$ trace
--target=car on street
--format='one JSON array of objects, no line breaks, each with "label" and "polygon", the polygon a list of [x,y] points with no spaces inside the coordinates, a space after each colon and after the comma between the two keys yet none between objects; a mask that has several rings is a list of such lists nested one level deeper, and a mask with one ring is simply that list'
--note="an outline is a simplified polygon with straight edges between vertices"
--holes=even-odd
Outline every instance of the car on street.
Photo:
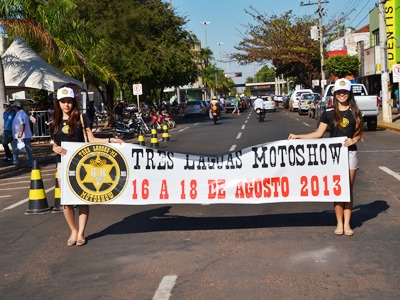
[{"label": "car on street", "polygon": [[186,103],[185,112],[185,116],[206,116],[207,114],[207,109],[206,104],[202,101],[204,100],[191,100]]},{"label": "car on street", "polygon": [[277,106],[279,106],[280,103],[282,103],[283,99],[284,96],[282,95],[274,95],[274,101],[275,101]]},{"label": "car on street", "polygon": [[228,113],[233,111],[234,109],[233,98],[234,100],[235,96],[228,96],[225,100],[225,112],[227,112]]},{"label": "car on street", "polygon": [[264,110],[268,112],[275,112],[276,110],[276,102],[274,101],[272,96],[262,96],[262,98],[264,101]]},{"label": "car on street", "polygon": [[314,97],[313,101],[310,105],[308,113],[308,116],[311,118],[315,118],[316,110],[317,105],[321,98],[320,94],[316,93],[313,93]]},{"label": "car on street", "polygon": [[290,108],[289,107],[289,105],[290,95],[287,95],[283,97],[282,100],[282,106],[286,109]]},{"label": "car on street", "polygon": [[289,102],[289,111],[293,112],[298,110],[300,97],[304,93],[312,93],[314,92],[310,89],[298,89],[300,90],[295,90],[291,95]]},{"label": "car on street", "polygon": [[303,93],[300,97],[298,107],[298,114],[301,115],[307,115],[310,107],[313,102],[314,97],[313,93]]}]

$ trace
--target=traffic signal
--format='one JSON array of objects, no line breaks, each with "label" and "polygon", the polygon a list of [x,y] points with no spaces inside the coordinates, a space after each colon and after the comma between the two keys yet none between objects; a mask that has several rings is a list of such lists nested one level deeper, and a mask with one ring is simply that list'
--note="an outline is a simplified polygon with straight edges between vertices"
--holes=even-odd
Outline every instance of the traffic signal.
[{"label": "traffic signal", "polygon": [[236,76],[234,77],[242,77],[242,72],[237,72],[233,74]]}]

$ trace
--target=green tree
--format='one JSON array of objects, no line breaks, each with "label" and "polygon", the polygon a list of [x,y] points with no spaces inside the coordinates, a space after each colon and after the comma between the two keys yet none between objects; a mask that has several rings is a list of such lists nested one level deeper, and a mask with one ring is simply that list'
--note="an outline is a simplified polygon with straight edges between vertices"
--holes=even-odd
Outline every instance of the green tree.
[{"label": "green tree", "polygon": [[360,63],[358,58],[354,56],[333,56],[325,61],[325,65],[327,73],[331,76],[339,77],[340,78],[344,77],[348,75],[353,75],[354,77],[358,76]]},{"label": "green tree", "polygon": [[270,16],[264,15],[251,7],[246,12],[253,17],[256,24],[249,24],[242,40],[235,48],[239,51],[230,56],[241,64],[246,64],[255,62],[260,63],[271,63],[276,69],[276,75],[278,76],[282,74],[286,77],[291,77],[295,78],[297,83],[301,83],[307,86],[311,85],[312,79],[319,78],[320,62],[319,43],[310,39],[310,27],[316,24],[317,20],[310,16],[297,17],[290,11],[284,13],[280,16],[274,15]]},{"label": "green tree", "polygon": [[198,75],[198,69],[196,64],[194,47],[196,40],[192,34],[182,28],[187,22],[184,18],[176,16],[167,3],[157,0],[138,1],[108,0],[89,1],[83,0],[74,0],[78,3],[77,13],[80,19],[91,24],[91,29],[108,42],[109,48],[102,53],[101,61],[110,65],[117,75],[118,86],[106,85],[107,95],[116,88],[121,91],[124,97],[132,97],[131,87],[133,83],[141,83],[145,94],[157,99],[161,96],[164,87],[184,85],[195,81]]}]

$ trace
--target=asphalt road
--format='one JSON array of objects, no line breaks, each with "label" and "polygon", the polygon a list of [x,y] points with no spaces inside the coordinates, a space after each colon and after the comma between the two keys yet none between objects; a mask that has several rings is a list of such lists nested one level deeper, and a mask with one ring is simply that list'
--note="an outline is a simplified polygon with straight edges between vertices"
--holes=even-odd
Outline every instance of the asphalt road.
[{"label": "asphalt road", "polygon": [[[356,178],[354,210],[352,220],[355,236],[334,236],[335,219],[331,203],[283,203],[259,205],[179,205],[149,206],[92,206],[87,232],[88,245],[81,247],[67,247],[68,229],[62,214],[25,215],[29,190],[30,174],[24,170],[0,176],[0,224],[2,231],[0,238],[0,299],[259,299],[396,299],[400,297],[400,232],[399,228],[400,198],[398,191],[400,176],[400,133],[386,130],[364,133],[364,142],[359,143],[360,169]],[[315,120],[285,110],[267,114],[266,122],[258,123],[253,112],[247,111],[240,116],[224,115],[216,126],[206,118],[185,120],[170,132],[171,143],[160,143],[160,148],[179,152],[202,153],[223,153],[271,141],[286,139],[290,132],[298,133],[309,132],[315,128]],[[52,206],[54,199],[54,164],[40,166],[48,202]]]}]

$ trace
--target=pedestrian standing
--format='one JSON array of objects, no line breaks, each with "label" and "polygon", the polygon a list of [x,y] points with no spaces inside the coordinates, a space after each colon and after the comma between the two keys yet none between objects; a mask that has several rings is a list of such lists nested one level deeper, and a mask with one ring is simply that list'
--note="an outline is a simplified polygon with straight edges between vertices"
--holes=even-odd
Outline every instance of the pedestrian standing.
[{"label": "pedestrian standing", "polygon": [[397,113],[399,116],[400,112],[400,105],[399,90],[397,87],[394,92],[395,98],[395,102],[397,110]]},{"label": "pedestrian standing", "polygon": [[12,143],[13,139],[12,130],[12,125],[14,118],[16,114],[14,110],[11,107],[9,102],[5,102],[3,106],[4,110],[3,114],[4,128],[2,139],[2,143],[5,153],[6,157],[3,160],[6,162],[12,162],[13,160],[11,149],[10,150],[9,144]]},{"label": "pedestrian standing", "polygon": [[16,114],[13,121],[12,126],[12,131],[13,139],[12,143],[13,155],[13,163],[15,166],[19,166],[19,151],[25,151],[27,158],[27,167],[32,168],[33,164],[33,154],[32,150],[31,141],[32,134],[30,126],[30,121],[28,115],[22,109],[22,105],[20,101],[16,101],[10,105],[14,110]]},{"label": "pedestrian standing", "polygon": [[334,100],[333,107],[326,109],[321,116],[320,123],[316,131],[308,134],[290,134],[288,139],[300,139],[321,138],[324,134],[328,127],[330,131],[330,137],[339,137],[343,136],[347,137],[344,142],[344,146],[348,148],[349,152],[350,186],[350,202],[335,202],[334,207],[337,223],[334,233],[337,235],[343,235],[352,236],[354,233],[350,225],[353,203],[353,189],[357,168],[358,170],[357,142],[362,139],[363,119],[360,111],[357,105],[351,88],[351,84],[349,80],[343,78],[336,80],[334,88]]},{"label": "pedestrian standing", "polygon": [[115,118],[116,121],[118,121],[122,122],[123,120],[124,109],[124,105],[121,99],[118,98],[113,110],[114,110]]},{"label": "pedestrian standing", "polygon": [[232,100],[234,105],[234,111],[233,109],[232,114],[233,116],[236,111],[238,112],[238,116],[240,116],[239,100],[239,95],[236,95],[234,99]]},{"label": "pedestrian standing", "polygon": [[[61,146],[61,142],[65,141],[72,142],[85,142],[86,135],[88,142],[104,142],[123,143],[122,140],[115,138],[95,138],[90,128],[87,115],[80,115],[78,102],[75,97],[75,93],[73,89],[68,87],[62,87],[57,92],[57,102],[54,107],[53,121],[50,130],[51,136],[54,141],[52,148],[54,152],[58,154],[57,159],[57,169],[60,175],[62,173],[61,166],[61,157],[67,153],[67,149]],[[71,205],[64,205],[63,208],[65,218],[71,231],[69,239],[67,241],[67,246],[71,246],[75,245],[82,246],[86,244],[85,235],[84,236],[89,213],[89,205],[79,205],[78,227],[75,221],[74,207]]]},{"label": "pedestrian standing", "polygon": [[93,125],[95,116],[95,110],[94,101],[89,101],[89,103],[87,107],[87,114],[89,121],[89,126],[91,130],[93,129]]}]

